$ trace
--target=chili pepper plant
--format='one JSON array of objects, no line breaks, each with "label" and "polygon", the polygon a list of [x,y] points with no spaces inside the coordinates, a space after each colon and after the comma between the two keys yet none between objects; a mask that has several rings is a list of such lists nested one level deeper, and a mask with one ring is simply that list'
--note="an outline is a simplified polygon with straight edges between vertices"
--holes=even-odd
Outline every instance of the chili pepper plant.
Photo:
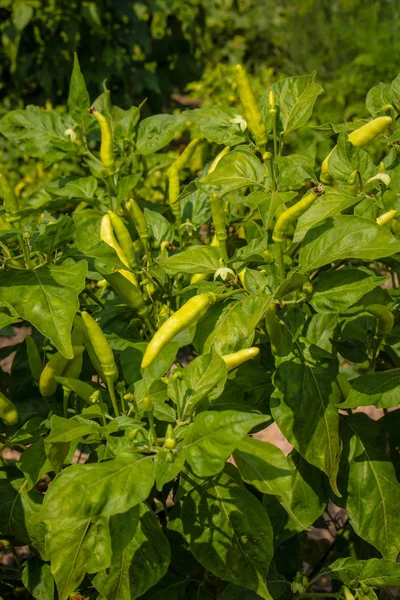
[{"label": "chili pepper plant", "polygon": [[[4,560],[0,571],[1,598],[135,600],[326,598],[389,598],[400,582],[400,488],[399,484],[400,406],[399,220],[400,202],[400,79],[372,88],[365,102],[372,119],[347,123],[317,125],[312,119],[313,106],[323,92],[313,74],[278,81],[257,102],[244,69],[236,68],[242,113],[220,105],[141,119],[141,106],[124,110],[112,104],[108,89],[95,99],[90,97],[76,58],[70,86],[67,115],[33,106],[7,113],[0,122],[1,134],[47,168],[61,161],[72,164],[67,176],[41,181],[30,194],[1,177],[2,211],[0,218],[0,326],[11,343],[2,349],[2,359],[14,353],[11,367],[1,373],[0,535]],[[332,139],[332,150],[323,164],[317,150],[324,135]],[[285,437],[284,450],[271,442],[274,430]]]}]

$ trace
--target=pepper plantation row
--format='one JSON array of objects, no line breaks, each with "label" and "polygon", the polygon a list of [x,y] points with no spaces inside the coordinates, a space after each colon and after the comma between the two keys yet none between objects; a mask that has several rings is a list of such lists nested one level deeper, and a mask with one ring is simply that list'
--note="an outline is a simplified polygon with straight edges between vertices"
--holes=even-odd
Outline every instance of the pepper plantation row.
[{"label": "pepper plantation row", "polygon": [[[11,368],[1,373],[0,549],[0,594],[2,598],[133,600],[210,600],[310,598],[392,598],[400,584],[400,509],[399,464],[400,346],[399,292],[400,252],[400,77],[372,88],[365,99],[370,120],[316,125],[311,114],[323,91],[313,74],[280,80],[256,100],[244,68],[235,67],[241,114],[223,105],[141,118],[141,106],[124,110],[112,104],[108,90],[90,99],[76,56],[66,113],[32,106],[9,112],[0,120],[0,133],[34,161],[40,161],[53,176],[32,185],[0,175],[3,203],[0,218],[0,327],[11,343],[2,349],[1,358],[13,355]],[[345,516],[327,547],[313,537],[309,529],[340,508]],[[259,438],[268,426],[277,426],[291,446],[289,454]],[[11,338],[18,330],[26,332],[17,345]]]}]

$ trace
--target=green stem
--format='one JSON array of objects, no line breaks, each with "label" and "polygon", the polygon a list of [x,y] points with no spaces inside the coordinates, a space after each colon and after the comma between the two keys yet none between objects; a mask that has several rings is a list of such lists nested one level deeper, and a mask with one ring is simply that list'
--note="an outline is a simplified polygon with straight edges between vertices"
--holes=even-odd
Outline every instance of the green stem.
[{"label": "green stem", "polygon": [[275,192],[277,191],[277,187],[275,173],[274,158],[272,154],[270,155],[269,161],[271,174],[272,184],[273,191]]},{"label": "green stem", "polygon": [[149,423],[150,429],[153,435],[155,446],[159,445],[158,442],[155,427],[154,423],[154,419],[153,412],[151,411],[146,413],[148,414],[147,415]]},{"label": "green stem", "polygon": [[234,295],[239,293],[243,293],[244,291],[241,287],[240,289],[230,290],[232,291],[222,294],[215,294],[217,301],[221,301]]},{"label": "green stem", "polygon": [[31,265],[29,249],[26,247],[22,234],[19,234],[18,237],[19,244],[24,257],[25,262],[26,266],[27,269],[31,269]]},{"label": "green stem", "polygon": [[68,416],[68,408],[69,400],[71,392],[70,390],[64,387],[63,390],[63,414],[64,418],[67,418]]},{"label": "green stem", "polygon": [[106,376],[106,382],[108,390],[110,395],[113,408],[116,417],[117,415],[118,417],[119,411],[115,394],[114,387],[113,379],[109,376]]},{"label": "green stem", "polygon": [[277,249],[277,256],[279,272],[281,280],[282,281],[284,281],[285,277],[284,255],[283,249],[283,245],[282,243],[278,243],[277,245],[276,243]]},{"label": "green stem", "polygon": [[102,308],[104,308],[104,304],[101,302],[90,288],[85,288],[82,292],[89,296],[92,300]]},{"label": "green stem", "polygon": [[276,119],[276,111],[275,114],[271,115],[272,122],[273,138],[273,142],[274,156],[277,156],[278,148],[277,128]]}]

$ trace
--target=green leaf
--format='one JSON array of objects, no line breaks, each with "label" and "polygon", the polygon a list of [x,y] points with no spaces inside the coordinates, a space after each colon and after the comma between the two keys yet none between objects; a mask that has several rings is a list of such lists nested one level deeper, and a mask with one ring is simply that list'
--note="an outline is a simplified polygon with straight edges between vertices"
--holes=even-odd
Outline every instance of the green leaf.
[{"label": "green leaf", "polygon": [[155,457],[155,476],[157,488],[160,492],[164,485],[174,479],[180,473],[184,466],[185,458],[182,453],[173,454],[173,461],[170,460],[170,454],[166,451],[160,450]]},{"label": "green leaf", "polygon": [[276,548],[284,541],[298,533],[309,528],[322,514],[328,501],[325,490],[325,480],[320,470],[307,463],[294,449],[287,458],[287,462],[290,469],[290,481],[289,488],[282,496],[264,495],[263,504],[269,515],[274,531],[275,546]]},{"label": "green leaf", "polygon": [[28,484],[27,490],[32,489],[45,473],[47,473],[53,469],[47,457],[45,450],[45,443],[43,438],[38,438],[32,445],[25,449],[20,458],[18,465],[18,467],[26,477]]},{"label": "green leaf", "polygon": [[368,92],[366,98],[366,107],[373,117],[383,116],[382,108],[386,105],[392,104],[392,94],[391,85],[380,82],[379,84],[371,88]]},{"label": "green leaf", "polygon": [[93,581],[94,586],[104,599],[111,600],[134,600],[143,594],[164,576],[168,568],[170,560],[170,550],[168,542],[160,527],[158,520],[147,505],[142,503],[135,509],[137,524],[132,538],[122,550],[118,547],[121,533],[126,527],[126,515],[118,515],[110,520],[110,528],[113,548],[111,565],[97,574]]},{"label": "green leaf", "polygon": [[275,390],[271,399],[271,413],[281,431],[288,440],[307,461],[327,474],[333,490],[338,493],[336,482],[341,448],[339,436],[339,415],[336,405],[342,396],[336,380],[338,366],[337,359],[315,346],[307,348],[297,342],[294,351],[281,361],[274,375]]},{"label": "green leaf", "polygon": [[370,155],[363,148],[355,147],[348,141],[348,137],[346,133],[340,133],[337,145],[333,150],[329,160],[329,172],[335,180],[346,183],[351,175],[355,170],[359,171],[363,180],[367,179],[376,174],[376,169]]},{"label": "green leaf", "polygon": [[194,122],[207,139],[218,144],[229,146],[233,146],[247,141],[247,138],[237,125],[230,122],[236,115],[235,111],[226,107],[215,106],[211,106],[184,112],[185,117]]},{"label": "green leaf", "polygon": [[218,412],[205,411],[197,415],[194,421],[189,427],[186,432],[183,444],[179,446],[195,475],[202,477],[207,477],[215,474],[222,470],[227,459],[238,445],[241,439],[253,428],[270,420],[269,416],[236,411],[229,410]]},{"label": "green leaf", "polygon": [[57,415],[52,415],[50,422],[51,432],[45,439],[45,443],[54,443],[69,442],[83,437],[84,436],[92,434],[95,438],[99,437],[101,428],[99,424],[93,421],[79,417],[74,417],[71,419],[62,418]]},{"label": "green leaf", "polygon": [[264,173],[264,168],[257,157],[246,149],[237,149],[232,151],[220,160],[217,167],[214,172],[196,181],[198,188],[210,196],[215,193],[221,197],[228,193],[246,187],[255,186],[263,189]]},{"label": "green leaf", "polygon": [[[274,84],[271,88],[275,95],[276,103],[279,108],[279,119],[282,125],[283,134],[286,135],[305,125],[311,116],[314,104],[318,96],[323,92],[323,88],[314,81],[315,77],[315,73],[310,75],[291,77],[282,80]],[[261,101],[264,106],[268,101],[268,94]]]},{"label": "green leaf", "polygon": [[328,567],[321,571],[321,576],[328,576],[341,581],[347,586],[352,587],[358,586],[362,583],[375,588],[380,588],[388,586],[396,588],[400,586],[400,565],[385,559],[374,558],[367,560],[358,560],[355,558],[340,558],[335,561]]},{"label": "green leaf", "polygon": [[383,284],[388,276],[375,277],[373,272],[362,268],[349,267],[333,271],[326,271],[320,273],[314,285],[314,291],[310,302],[316,311],[322,313],[329,313],[327,312],[340,313],[345,312],[349,307],[355,304],[366,294],[378,286]]},{"label": "green leaf", "polygon": [[75,242],[78,249],[84,256],[97,258],[102,266],[106,266],[110,272],[117,269],[127,268],[119,259],[114,249],[100,239],[100,225],[103,214],[99,211],[89,209],[74,214],[74,220],[76,227]]},{"label": "green leaf", "polygon": [[136,126],[140,118],[140,108],[133,106],[126,110],[124,110],[117,106],[113,106],[112,111],[112,118],[114,125],[114,139],[119,140],[130,140],[134,132]]},{"label": "green leaf", "polygon": [[225,385],[227,374],[225,363],[222,359],[216,352],[212,352],[200,356],[194,359],[182,372],[182,381],[185,386],[184,403],[181,421],[184,415],[190,415],[201,400],[206,397],[210,403],[221,394]]},{"label": "green leaf", "polygon": [[27,491],[28,482],[24,478],[11,480],[0,479],[0,530],[4,536],[10,537],[13,544],[17,546],[28,545],[32,546],[43,558],[44,548],[44,544],[45,528],[43,523],[37,522],[41,512],[43,496],[35,490]]},{"label": "green leaf", "polygon": [[182,511],[184,533],[193,555],[206,569],[222,579],[255,591],[262,598],[267,600],[271,598],[266,585],[266,579],[273,553],[272,542],[273,533],[267,514],[256,498],[229,475],[229,471],[209,479],[202,487],[194,489],[184,500]]},{"label": "green leaf", "polygon": [[53,600],[54,596],[54,580],[51,573],[50,565],[35,556],[32,556],[23,564],[21,580],[25,587],[36,600]]},{"label": "green leaf", "polygon": [[349,215],[330,218],[323,224],[307,232],[303,242],[303,246],[300,251],[299,260],[301,267],[306,271],[312,271],[324,265],[337,261],[351,258],[368,261],[391,256],[400,251],[400,241],[395,238],[387,228],[380,226],[370,219]]},{"label": "green leaf", "polygon": [[294,239],[294,243],[301,242],[309,229],[315,227],[329,217],[335,216],[359,202],[359,198],[348,193],[338,188],[326,187],[323,195],[316,199],[312,206],[300,217],[297,223]]},{"label": "green leaf", "polygon": [[152,238],[157,241],[161,244],[163,240],[168,240],[172,242],[174,238],[174,228],[165,217],[156,212],[145,209],[144,212],[149,232]]},{"label": "green leaf", "polygon": [[87,263],[83,259],[77,263],[69,259],[60,266],[56,265],[41,266],[34,270],[8,271],[0,275],[0,300],[13,308],[19,316],[32,324],[44,335],[49,338],[58,350],[67,358],[73,358],[73,352],[71,342],[71,333],[73,318],[79,307],[78,295],[85,288],[85,278],[87,271]]},{"label": "green leaf", "polygon": [[191,274],[198,273],[214,273],[219,267],[219,260],[221,257],[220,249],[208,246],[193,246],[183,251],[163,259],[160,262],[168,275],[175,275],[179,273],[184,272]]},{"label": "green leaf", "polygon": [[31,20],[34,13],[33,7],[24,0],[15,0],[12,4],[12,15],[11,19],[14,26],[19,33],[28,25]]},{"label": "green leaf", "polygon": [[285,192],[275,192],[254,192],[249,196],[253,199],[257,199],[258,209],[264,225],[264,229],[272,229],[274,218],[277,210],[282,204],[289,203],[297,196],[297,193],[293,191]]},{"label": "green leaf", "polygon": [[61,519],[51,521],[48,525],[48,530],[46,536],[46,551],[51,561],[51,570],[57,585],[59,600],[68,600],[71,593],[75,591],[83,579],[86,573],[94,573],[110,566],[111,560],[111,542],[109,528],[109,519],[104,517],[68,518],[59,517]]},{"label": "green leaf", "polygon": [[84,78],[81,71],[77,54],[74,52],[74,63],[70,83],[68,101],[68,106],[71,117],[84,129],[90,124],[91,120],[89,113],[90,103],[90,99]]},{"label": "green leaf", "polygon": [[363,375],[355,379],[351,382],[352,388],[345,402],[340,404],[340,408],[355,408],[361,406],[375,406],[378,408],[393,408],[399,406],[400,402],[400,369],[395,369]]},{"label": "green leaf", "polygon": [[7,113],[0,121],[0,131],[7,139],[15,144],[21,151],[26,152],[30,157],[42,159],[46,168],[47,167],[65,158],[67,153],[75,151],[75,146],[70,140],[69,136],[65,135],[65,131],[68,127],[68,123],[63,118],[60,114],[54,111],[43,111],[38,107],[30,105],[25,109],[15,110]]},{"label": "green leaf", "polygon": [[171,141],[186,119],[183,115],[174,115],[162,114],[149,117],[140,122],[138,130],[138,135],[136,145],[136,153],[143,155],[149,155],[165,147]]},{"label": "green leaf", "polygon": [[72,199],[93,200],[97,189],[98,183],[95,177],[91,176],[86,177],[63,177],[54,181],[49,182],[46,186],[46,190],[50,193],[57,196]]},{"label": "green leaf", "polygon": [[54,222],[50,222],[44,225],[39,225],[39,229],[44,229],[40,233],[34,240],[34,248],[50,256],[58,249],[62,248],[72,240],[75,230],[75,225],[72,219],[68,215],[64,215],[58,220]]},{"label": "green leaf", "polygon": [[339,481],[339,487],[345,498],[344,506],[348,512],[351,525],[358,535],[379,550],[384,557],[395,561],[400,549],[400,485],[396,478],[394,468],[387,455],[385,435],[378,422],[370,420],[366,415],[359,414],[341,419],[341,437],[343,441],[343,450]]},{"label": "green leaf", "polygon": [[45,497],[42,516],[43,520],[50,521],[71,517],[84,519],[90,516],[108,516],[126,511],[146,499],[154,482],[154,463],[151,456],[144,456],[137,454],[120,453],[115,459],[97,464],[75,464],[62,471],[55,479]]}]

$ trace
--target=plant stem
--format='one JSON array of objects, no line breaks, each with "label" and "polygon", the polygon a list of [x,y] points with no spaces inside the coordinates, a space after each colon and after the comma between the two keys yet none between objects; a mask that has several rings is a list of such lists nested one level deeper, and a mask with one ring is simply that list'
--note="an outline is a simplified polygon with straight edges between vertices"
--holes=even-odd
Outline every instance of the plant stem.
[{"label": "plant stem", "polygon": [[110,395],[113,408],[114,412],[115,412],[115,416],[118,416],[119,412],[118,405],[116,399],[114,388],[114,384],[112,378],[108,376],[106,376],[106,382],[108,390]]},{"label": "plant stem", "polygon": [[68,409],[69,399],[71,392],[69,389],[65,388],[63,388],[63,414],[64,418],[67,418],[68,414]]},{"label": "plant stem", "polygon": [[279,272],[281,280],[282,281],[284,281],[285,277],[284,255],[283,248],[283,244],[278,242],[277,247],[277,256]]},{"label": "plant stem", "polygon": [[154,419],[153,412],[151,411],[146,413],[148,418],[150,429],[152,433],[154,440],[154,442],[156,446],[159,445],[155,429],[154,423]]}]

